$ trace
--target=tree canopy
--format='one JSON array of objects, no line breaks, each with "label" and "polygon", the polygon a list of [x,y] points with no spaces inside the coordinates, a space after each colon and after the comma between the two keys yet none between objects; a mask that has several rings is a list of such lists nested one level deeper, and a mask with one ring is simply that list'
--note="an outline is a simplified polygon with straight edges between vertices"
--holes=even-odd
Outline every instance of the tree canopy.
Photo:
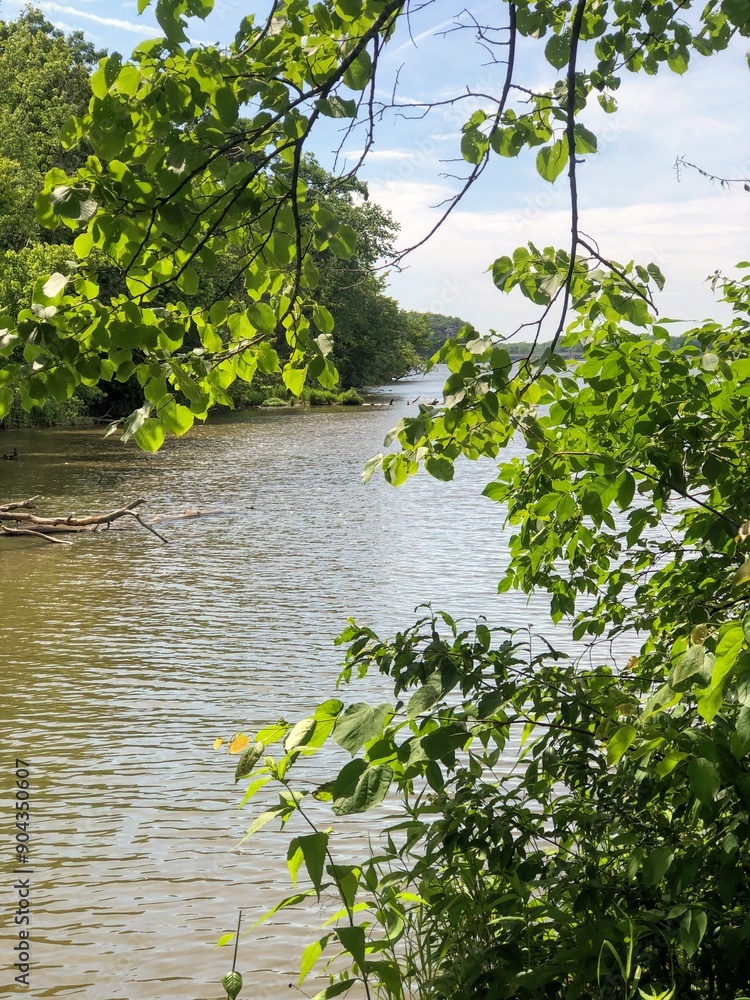
[{"label": "tree canopy", "polygon": [[19,250],[35,241],[53,242],[55,236],[38,223],[34,209],[34,202],[48,170],[54,166],[64,170],[75,170],[85,159],[84,150],[64,150],[60,137],[61,128],[74,115],[81,115],[86,111],[90,97],[89,76],[102,54],[78,32],[67,36],[47,22],[39,11],[27,9],[14,21],[0,21],[0,118],[3,124],[0,149],[0,250]]}]

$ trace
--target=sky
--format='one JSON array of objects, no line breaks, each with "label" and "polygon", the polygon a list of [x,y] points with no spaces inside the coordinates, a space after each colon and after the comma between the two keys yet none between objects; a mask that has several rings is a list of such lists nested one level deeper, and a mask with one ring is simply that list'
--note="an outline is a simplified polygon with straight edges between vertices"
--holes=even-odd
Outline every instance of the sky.
[{"label": "sky", "polygon": [[[626,74],[618,94],[619,113],[608,116],[593,104],[581,120],[599,136],[599,150],[579,167],[581,227],[611,260],[657,263],[668,280],[657,302],[662,316],[691,322],[727,314],[705,280],[717,270],[730,275],[736,262],[749,258],[750,195],[739,184],[728,191],[690,170],[675,171],[678,156],[724,177],[750,177],[750,68],[742,40],[711,60],[696,56],[682,78],[665,69],[656,77]],[[459,153],[461,124],[480,103],[464,101],[460,111],[448,105],[421,119],[408,111],[413,102],[449,99],[469,89],[497,94],[504,67],[493,65],[468,28],[456,30],[456,17],[465,10],[484,22],[499,8],[495,1],[436,0],[417,11],[389,44],[379,64],[378,96],[389,103],[397,77],[399,102],[407,106],[383,119],[360,177],[368,182],[371,198],[390,210],[401,227],[399,243],[403,248],[421,241],[442,213],[438,205],[458,189],[456,176],[467,172]],[[492,329],[506,336],[531,315],[528,303],[517,293],[505,296],[495,289],[488,270],[495,259],[530,241],[542,246],[567,246],[569,226],[568,186],[564,175],[552,186],[536,175],[533,151],[514,160],[493,157],[485,173],[431,240],[408,256],[400,273],[390,272],[390,292],[405,308],[460,316],[483,332]],[[135,0],[42,0],[37,4],[54,24],[66,31],[81,30],[99,46],[126,54],[142,39],[159,33],[151,9],[138,17]],[[252,9],[261,14],[268,8],[264,0],[217,0],[213,14],[190,29],[196,43],[227,43],[241,18]],[[559,74],[545,63],[537,45],[523,44],[517,55],[523,81],[532,88],[552,83]],[[342,139],[337,123],[327,121],[311,147],[325,167],[331,167]],[[341,166],[355,163],[365,138],[356,131],[344,139]],[[3,15],[9,18],[24,5],[18,0],[3,0]]]}]

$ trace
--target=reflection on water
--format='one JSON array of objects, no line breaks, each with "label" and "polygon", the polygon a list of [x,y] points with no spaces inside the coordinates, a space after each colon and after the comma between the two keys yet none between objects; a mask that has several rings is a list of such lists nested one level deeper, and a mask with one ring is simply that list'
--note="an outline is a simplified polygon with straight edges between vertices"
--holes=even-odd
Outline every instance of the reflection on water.
[{"label": "reflection on water", "polygon": [[[456,615],[487,614],[492,621],[520,626],[544,619],[544,603],[528,608],[523,597],[495,593],[506,559],[501,510],[478,494],[493,468],[464,465],[451,484],[438,484],[422,473],[397,492],[376,479],[365,487],[359,479],[362,466],[418,393],[432,399],[437,381],[401,385],[387,395],[395,405],[358,409],[254,413],[234,422],[218,420],[150,457],[88,431],[6,432],[3,445],[20,451],[18,463],[0,463],[0,497],[14,500],[41,493],[44,513],[101,512],[144,495],[146,517],[197,508],[226,511],[210,517],[164,523],[167,546],[137,527],[77,537],[69,546],[0,539],[0,692],[3,708],[3,807],[7,810],[15,756],[33,764],[33,995],[134,1000],[218,997],[220,976],[231,966],[231,952],[213,948],[218,935],[233,928],[238,907],[247,907],[246,926],[288,887],[279,836],[268,828],[239,853],[234,848],[249,821],[232,782],[234,760],[211,750],[214,737],[303,714],[333,691],[339,657],[331,642],[350,614],[386,633],[411,621],[415,605],[427,601]],[[316,915],[300,913],[280,930],[264,928],[242,939],[239,964],[247,983],[241,995],[260,1000],[288,996],[305,933]]]}]

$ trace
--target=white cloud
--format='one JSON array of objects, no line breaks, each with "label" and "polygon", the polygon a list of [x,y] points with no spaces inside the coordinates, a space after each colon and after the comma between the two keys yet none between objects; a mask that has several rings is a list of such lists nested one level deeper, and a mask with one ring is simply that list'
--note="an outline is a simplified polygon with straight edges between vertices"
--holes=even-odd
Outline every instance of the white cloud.
[{"label": "white cloud", "polygon": [[422,31],[394,48],[387,48],[384,54],[384,58],[388,59],[400,56],[409,49],[413,49],[418,47],[420,42],[432,37],[439,32],[456,24],[455,18],[450,18]]},{"label": "white cloud", "polygon": [[[397,160],[409,159],[413,154],[410,150],[393,149],[373,150],[368,151],[368,161]],[[363,155],[364,150],[350,150],[343,153],[345,157],[357,160]]]},{"label": "white cloud", "polygon": [[42,0],[37,4],[43,11],[59,13],[80,18],[98,24],[149,37],[154,37],[160,35],[162,31],[145,23],[137,23],[116,18],[102,17],[98,15],[83,11],[71,6],[57,3],[52,0]]},{"label": "white cloud", "polygon": [[[708,191],[703,196],[679,202],[639,202],[628,205],[601,205],[582,211],[580,228],[598,241],[603,255],[616,261],[656,262],[667,278],[667,287],[660,297],[660,312],[674,318],[697,321],[708,315],[724,314],[704,279],[717,268],[729,273],[737,261],[747,256],[747,232],[750,219],[750,197],[741,192],[730,198]],[[533,316],[533,307],[519,295],[503,296],[494,287],[486,270],[495,258],[531,241],[539,245],[567,246],[569,238],[569,216],[564,198],[548,207],[505,211],[458,208],[430,241],[407,258],[405,272],[391,275],[392,291],[406,308],[436,311],[462,316],[482,329],[493,328],[506,334]],[[429,207],[449,194],[449,187],[392,181],[386,183],[370,182],[372,197],[391,210],[402,225],[401,242],[406,247],[421,239],[437,219],[437,212]]]}]

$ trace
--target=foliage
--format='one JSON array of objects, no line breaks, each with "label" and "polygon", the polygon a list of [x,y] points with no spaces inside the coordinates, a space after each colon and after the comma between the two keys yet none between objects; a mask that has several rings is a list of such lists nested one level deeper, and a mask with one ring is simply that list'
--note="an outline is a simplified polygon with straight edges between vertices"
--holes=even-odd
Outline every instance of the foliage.
[{"label": "foliage", "polygon": [[363,405],[364,401],[363,397],[353,389],[349,389],[338,395],[337,402],[346,406],[356,406]]},{"label": "foliage", "polygon": [[424,313],[412,312],[411,316],[426,323],[429,330],[429,334],[422,346],[420,353],[427,360],[438,351],[449,338],[456,337],[462,328],[468,325],[466,321],[456,317],[429,312]]},{"label": "foliage", "polygon": [[312,259],[319,270],[319,282],[316,292],[317,301],[328,308],[334,320],[333,358],[343,386],[379,385],[415,372],[423,367],[427,329],[420,317],[399,308],[397,301],[384,295],[388,275],[376,275],[375,270],[379,262],[393,254],[398,224],[378,205],[370,201],[367,186],[362,182],[351,178],[339,179],[323,170],[313,158],[305,158],[302,173],[311,190],[315,191],[320,204],[356,234],[355,253],[347,260],[339,260],[328,254],[312,253]]},{"label": "foliage", "polygon": [[[396,486],[422,466],[437,479],[450,480],[459,457],[499,459],[499,473],[484,493],[506,507],[513,530],[509,570],[499,589],[548,592],[553,621],[567,621],[588,648],[581,662],[568,662],[556,650],[479,623],[472,629],[431,617],[387,641],[351,625],[345,679],[374,667],[394,681],[394,704],[326,702],[294,726],[281,722],[245,739],[235,777],[252,777],[246,799],[276,782],[279,800],[255,818],[248,833],[301,813],[311,830],[290,843],[289,868],[295,882],[303,864],[310,882],[271,912],[335,889],[343,905],[326,932],[303,955],[303,973],[327,950],[340,950],[349,966],[319,997],[336,997],[358,982],[369,997],[639,998],[733,1000],[747,990],[748,874],[750,667],[748,601],[750,517],[743,457],[748,449],[750,279],[719,282],[736,318],[727,325],[704,323],[675,346],[658,320],[651,292],[664,283],[658,266],[610,261],[578,227],[578,165],[598,148],[586,114],[592,100],[613,114],[623,72],[685,71],[693,54],[711,55],[750,30],[747,3],[711,2],[703,11],[633,0],[553,5],[525,1],[502,5],[503,82],[496,96],[476,95],[459,143],[468,174],[454,206],[493,156],[531,155],[543,179],[567,178],[571,209],[569,247],[511,247],[491,265],[498,290],[521,293],[539,310],[528,356],[514,365],[502,339],[464,328],[434,356],[450,370],[442,406],[422,406],[386,439],[400,446],[369,463]],[[247,16],[229,50],[186,47],[186,16],[208,14],[207,0],[161,0],[156,13],[166,37],[141,43],[129,62],[112,55],[94,73],[89,111],[65,127],[66,147],[89,142],[93,153],[76,173],[52,169],[37,204],[41,222],[73,234],[76,263],[34,283],[31,308],[2,318],[0,416],[17,390],[25,407],[103,382],[138,380],[146,401],[122,427],[150,451],[222,402],[234,380],[279,374],[287,391],[298,397],[308,378],[334,391],[333,315],[317,296],[328,281],[321,253],[357,263],[357,234],[346,204],[336,216],[326,186],[304,162],[304,145],[321,116],[348,122],[364,112],[370,146],[376,115],[375,71],[382,48],[410,7],[394,0],[277,0],[264,25]],[[329,832],[314,826],[307,777],[293,786],[296,764],[333,740],[353,758],[315,793],[339,817],[379,806],[399,807],[382,840],[356,864],[335,862]],[[537,44],[561,78],[547,89],[522,76],[516,48]],[[597,644],[638,633],[644,652],[624,669],[603,661]],[[502,452],[514,437],[526,445],[525,456],[509,460]],[[211,302],[203,294],[203,274],[220,275]],[[378,298],[394,336],[401,318]],[[342,180],[351,208],[362,187]],[[112,269],[102,294],[101,255]],[[421,332],[400,342],[412,350]],[[238,281],[248,300],[235,302]]]},{"label": "foliage", "polygon": [[[50,239],[50,234],[44,235],[35,217],[34,200],[47,171],[53,167],[69,170],[75,169],[86,159],[84,150],[64,151],[59,138],[60,129],[72,115],[85,113],[90,94],[89,74],[101,54],[77,32],[67,35],[53,27],[38,10],[26,9],[13,21],[0,22],[0,119],[3,123],[0,139],[0,251],[20,250],[33,241]],[[16,303],[3,299],[4,305],[17,309]],[[39,273],[49,272],[50,264]]]},{"label": "foliage", "polygon": [[[7,356],[23,341],[24,361],[7,363],[0,392],[0,418],[8,411],[15,389],[28,409],[52,395],[68,398],[78,385],[138,378],[146,401],[123,423],[123,435],[150,451],[159,447],[167,433],[183,434],[216,403],[232,405],[226,389],[238,377],[250,382],[256,372],[280,373],[285,387],[298,396],[308,376],[331,390],[338,380],[331,359],[333,318],[313,297],[320,271],[308,253],[329,251],[342,260],[355,254],[356,233],[311,196],[302,175],[303,146],[318,117],[352,115],[373,71],[368,47],[377,50],[390,32],[401,3],[368,1],[342,9],[298,12],[296,3],[277,4],[265,27],[246,17],[230,50],[185,48],[184,13],[207,15],[209,5],[161,4],[156,12],[167,38],[141,43],[128,63],[115,54],[102,60],[91,81],[93,94],[87,113],[67,124],[62,139],[68,149],[86,141],[94,151],[74,176],[57,167],[49,172],[36,209],[43,225],[73,232],[78,268],[59,271],[36,284],[31,308],[0,319],[7,330],[0,347]],[[199,288],[199,271],[215,272],[221,261],[224,286],[211,304],[189,301]],[[105,253],[117,278],[108,295],[102,296],[94,255]],[[243,281],[249,302],[237,309],[226,298],[237,281]],[[240,121],[238,109],[249,105],[253,117]],[[286,345],[283,358],[271,344],[280,337]]]},{"label": "foliage", "polygon": [[[349,644],[343,680],[377,670],[394,681],[394,704],[327,702],[294,726],[282,722],[258,733],[238,762],[235,779],[251,778],[245,801],[270,784],[279,787],[279,802],[254,819],[248,837],[271,821],[301,813],[314,832],[291,841],[288,857],[295,892],[271,912],[335,890],[341,897],[341,910],[327,921],[328,931],[302,958],[300,984],[321,956],[344,950],[351,964],[341,981],[364,983],[369,996],[478,998],[735,997],[747,988],[748,895],[750,775],[743,757],[750,745],[745,720],[750,668],[750,615],[742,628],[723,630],[716,639],[696,636],[689,659],[673,654],[670,678],[676,693],[642,707],[652,685],[639,671],[583,666],[550,649],[545,641],[477,623],[467,628],[445,616],[430,615],[387,643],[353,623],[339,641]],[[382,804],[388,793],[401,804],[370,855],[355,866],[335,864],[331,833],[312,823],[310,799],[328,801],[337,817]],[[714,726],[705,730],[697,662],[712,657],[717,661],[742,649],[732,681],[723,686]],[[336,778],[311,791],[307,780],[293,781],[294,765],[319,751],[331,739],[353,757]],[[312,888],[300,891],[297,872],[304,865]]]},{"label": "foliage", "polygon": [[304,395],[305,401],[312,406],[318,406],[333,405],[337,400],[337,393],[326,390],[312,388],[305,390]]},{"label": "foliage", "polygon": [[[434,313],[420,313],[412,312],[410,315],[426,323],[431,334],[419,346],[419,354],[427,361],[440,350],[447,340],[459,338],[464,328],[471,328],[471,324],[458,318]],[[542,357],[547,345],[514,339],[502,340],[502,344],[512,362]],[[581,358],[583,351],[582,347],[579,343],[570,346],[559,344],[557,351],[559,356],[565,358]]]},{"label": "foliage", "polygon": [[[303,864],[312,885],[274,906],[274,912],[324,892],[337,891],[342,907],[302,958],[301,981],[323,954],[343,952],[349,965],[319,997],[340,995],[359,982],[368,996],[563,998],[737,998],[747,993],[748,885],[750,615],[746,593],[750,528],[742,456],[750,444],[747,419],[750,280],[724,280],[719,287],[737,316],[728,326],[706,322],[675,345],[656,315],[651,291],[664,283],[658,267],[610,261],[578,230],[576,162],[596,149],[596,137],[576,120],[593,94],[612,112],[620,68],[685,71],[692,49],[705,54],[724,47],[732,31],[748,32],[748,22],[738,7],[709,7],[695,32],[664,9],[622,3],[615,11],[580,0],[571,10],[511,5],[510,33],[543,38],[547,60],[567,74],[551,93],[530,95],[531,110],[520,116],[500,98],[492,117],[477,111],[463,131],[462,155],[478,167],[490,150],[507,156],[538,145],[537,169],[550,182],[566,170],[571,194],[571,248],[521,247],[494,262],[492,275],[500,292],[519,290],[541,311],[526,360],[514,365],[502,339],[463,328],[432,359],[450,369],[442,406],[422,406],[385,440],[400,445],[369,463],[397,486],[422,465],[437,479],[450,480],[458,457],[499,459],[499,473],[484,493],[506,507],[513,530],[508,571],[499,590],[547,591],[554,622],[569,621],[587,656],[573,663],[531,635],[527,641],[479,622],[472,630],[431,617],[385,643],[368,630],[351,626],[344,680],[375,667],[394,681],[393,704],[326,702],[308,719],[259,732],[237,778],[251,777],[247,799],[273,781],[281,785],[278,803],[256,818],[248,833],[301,812],[314,832],[291,841],[289,859],[293,882]],[[381,838],[354,866],[335,863],[330,832],[313,825],[309,796],[329,801],[336,817],[392,803],[394,812]],[[297,761],[314,753],[330,739],[349,751],[353,759],[315,791],[292,778]],[[598,655],[598,642],[640,633],[643,654],[616,668]],[[514,437],[526,444],[526,456],[509,460],[502,453]],[[579,68],[579,52],[594,56],[594,68]],[[551,320],[552,343],[538,349]],[[282,739],[283,749],[272,757],[265,749]]]},{"label": "foliage", "polygon": [[[376,996],[565,998],[646,997],[734,999],[749,992],[750,974],[742,959],[750,933],[747,898],[750,807],[750,611],[748,600],[750,517],[741,460],[750,442],[746,400],[750,387],[750,278],[723,281],[722,292],[737,317],[725,327],[707,322],[674,346],[646,306],[647,282],[661,280],[660,272],[627,265],[606,271],[576,266],[576,311],[564,343],[583,345],[583,358],[570,364],[550,355],[545,367],[513,366],[504,347],[467,329],[435,357],[450,368],[442,408],[425,406],[393,431],[403,448],[374,460],[396,484],[423,461],[429,473],[448,480],[458,455],[499,457],[499,473],[484,494],[505,506],[513,526],[510,566],[499,590],[548,591],[553,620],[571,622],[574,636],[588,641],[576,663],[533,636],[526,641],[480,623],[471,631],[433,616],[385,643],[367,629],[349,628],[345,681],[374,667],[394,680],[395,703],[334,709],[331,738],[357,757],[314,795],[331,798],[334,815],[370,809],[390,794],[400,806],[372,853],[360,862],[344,919],[361,930],[325,939],[343,945],[351,963],[347,976]],[[305,807],[306,785],[291,784],[290,767],[317,746],[317,723],[308,752],[287,746],[281,760],[265,761],[257,776],[283,781],[289,814]],[[598,643],[628,631],[645,639],[641,656],[617,668],[599,658]],[[512,436],[522,436],[526,457],[509,459],[501,453]]]}]

